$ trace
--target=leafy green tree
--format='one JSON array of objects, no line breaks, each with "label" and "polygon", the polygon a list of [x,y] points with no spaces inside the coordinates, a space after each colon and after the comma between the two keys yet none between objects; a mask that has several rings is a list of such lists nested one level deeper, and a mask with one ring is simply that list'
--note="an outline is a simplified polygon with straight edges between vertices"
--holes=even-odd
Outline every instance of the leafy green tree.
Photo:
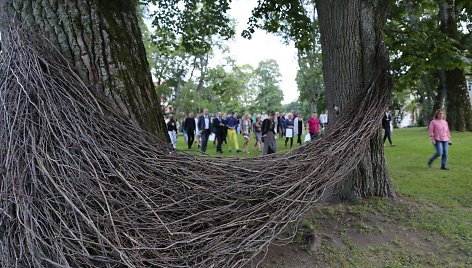
[{"label": "leafy green tree", "polygon": [[395,92],[410,91],[412,95],[417,97],[416,102],[420,104],[422,108],[427,110],[421,112],[422,116],[418,121],[420,125],[424,125],[431,117],[432,110],[447,106],[451,129],[463,130],[470,129],[470,104],[465,87],[465,77],[463,71],[470,56],[470,48],[467,44],[471,34],[456,30],[461,26],[461,22],[467,22],[471,9],[467,1],[421,1],[405,0],[394,2],[386,28],[386,41],[391,50],[392,68],[396,84]]},{"label": "leafy green tree", "polygon": [[260,62],[255,70],[257,94],[256,103],[258,107],[258,112],[267,112],[270,110],[274,111],[281,110],[282,106],[283,94],[279,84],[281,75],[279,69],[278,63],[272,59],[268,59]]},{"label": "leafy green tree", "polygon": [[[387,55],[375,55],[375,48],[382,47],[382,32],[390,0],[379,1],[359,0],[342,1],[338,0],[316,0],[316,8],[319,19],[323,67],[323,79],[326,90],[326,100],[330,116],[330,123],[336,120],[334,109],[335,105],[341,112],[351,106],[358,96],[365,94],[364,90],[371,81],[374,70],[379,69],[374,64],[376,56],[388,61]],[[297,48],[306,51],[311,51],[312,42],[310,20],[303,8],[305,1],[290,1],[260,0],[256,9],[250,21],[251,26],[248,30],[249,34],[256,27],[278,31],[294,40]],[[368,196],[393,196],[394,194],[390,180],[388,176],[379,131],[379,135],[370,140],[371,145],[365,157],[353,173],[337,186],[337,196],[342,199],[356,199]],[[385,89],[389,95],[390,89]]]},{"label": "leafy green tree", "polygon": [[287,44],[294,42],[298,52],[298,60],[299,70],[297,74],[297,82],[301,100],[308,100],[311,104],[311,110],[314,112],[319,111],[319,105],[325,109],[324,98],[324,88],[322,72],[322,61],[318,18],[312,1],[300,1],[260,1],[253,13],[253,17],[249,21],[249,26],[247,30],[243,32],[243,36],[251,37],[251,36],[257,26],[269,32],[282,36]]},{"label": "leafy green tree", "polygon": [[298,100],[292,102],[285,105],[284,104],[283,111],[284,111],[288,113],[293,112],[301,113],[302,117],[306,120],[311,113],[311,107],[310,102],[301,100],[300,101],[300,97]]},{"label": "leafy green tree", "polygon": [[223,66],[218,66],[210,70],[209,74],[208,85],[208,89],[210,90],[212,97],[216,104],[218,110],[223,111],[239,111],[241,107],[240,97],[243,91],[244,85],[243,81],[239,79],[237,75],[234,71],[235,65],[230,72],[227,72]]},{"label": "leafy green tree", "polygon": [[[471,104],[467,90],[464,70],[465,68],[465,63],[463,59],[463,46],[460,41],[463,39],[458,29],[458,14],[459,10],[457,4],[462,1],[448,0],[439,1],[440,31],[445,34],[452,44],[451,45],[455,52],[454,54],[449,54],[446,61],[454,66],[440,71],[444,73],[444,81],[442,81],[447,91],[447,98],[448,120],[450,129],[459,131],[472,130],[472,115]],[[466,11],[464,7],[464,12]]]},{"label": "leafy green tree", "polygon": [[[185,1],[177,0],[161,0],[157,1],[143,0],[142,3],[150,3],[154,5],[153,11],[149,14],[153,25],[149,53],[149,57],[154,75],[158,80],[158,84],[167,84],[158,88],[159,92],[176,105],[176,113],[179,113],[182,108],[178,99],[183,98],[185,84],[193,80],[191,84],[196,81],[197,86],[193,94],[207,94],[204,90],[204,85],[208,71],[208,63],[213,54],[213,48],[220,45],[222,40],[234,37],[234,28],[229,17],[226,12],[230,5],[225,1],[220,2],[216,1],[194,0]],[[201,96],[203,100],[208,98]]]},{"label": "leafy green tree", "polygon": [[311,109],[310,107],[311,112],[319,112],[326,108],[325,103],[325,92],[323,80],[322,67],[322,58],[320,48],[319,46],[318,49],[312,52],[305,55],[298,55],[298,64],[300,69],[298,70],[296,79],[300,96],[300,101],[309,101]]}]

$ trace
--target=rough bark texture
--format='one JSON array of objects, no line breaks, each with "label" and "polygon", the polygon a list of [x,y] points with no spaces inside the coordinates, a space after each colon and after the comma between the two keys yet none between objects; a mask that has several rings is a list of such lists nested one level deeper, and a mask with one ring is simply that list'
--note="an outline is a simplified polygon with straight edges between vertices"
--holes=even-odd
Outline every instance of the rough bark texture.
[{"label": "rough bark texture", "polygon": [[[44,34],[72,64],[82,79],[87,85],[104,94],[116,110],[120,110],[126,117],[160,139],[167,136],[159,100],[153,86],[140,30],[138,25],[134,1],[130,0],[105,1],[93,0],[37,0],[33,1],[15,0],[3,0],[2,5],[2,13],[7,22],[16,20],[35,32]],[[2,23],[2,27],[7,27],[7,23]]]},{"label": "rough bark texture", "polygon": [[[447,119],[450,129],[460,131],[472,130],[472,112],[469,97],[466,86],[465,74],[463,68],[457,68],[449,70],[443,70],[445,78],[444,84],[447,91],[446,96],[447,114]],[[443,33],[447,34],[450,39],[459,40],[458,34],[455,7],[455,0],[448,0],[439,3],[440,20],[441,20],[440,28]]]},{"label": "rough bark texture", "polygon": [[[316,2],[320,20],[321,40],[323,55],[323,68],[327,102],[331,122],[336,120],[334,106],[338,107],[341,114],[361,96],[365,95],[366,88],[371,81],[376,68],[374,61],[375,57],[388,57],[388,55],[376,55],[376,47],[383,45],[381,29],[385,21],[387,1],[370,1],[352,0],[348,1],[336,0],[321,0]],[[365,157],[353,173],[335,187],[335,195],[344,200],[356,200],[360,198],[371,196],[388,196],[392,197],[395,195],[387,171],[380,131],[370,142],[370,150],[365,151]],[[386,94],[390,94],[390,90],[386,88]]]}]

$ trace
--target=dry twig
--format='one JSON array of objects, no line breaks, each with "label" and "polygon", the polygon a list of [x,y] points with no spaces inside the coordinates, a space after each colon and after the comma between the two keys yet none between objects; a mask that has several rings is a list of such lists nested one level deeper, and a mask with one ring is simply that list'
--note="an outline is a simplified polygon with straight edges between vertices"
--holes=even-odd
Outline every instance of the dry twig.
[{"label": "dry twig", "polygon": [[3,267],[233,267],[242,266],[271,242],[290,223],[295,221],[318,199],[325,188],[339,181],[357,165],[371,138],[377,131],[386,96],[383,88],[389,88],[384,66],[365,96],[352,111],[339,119],[318,144],[311,143],[287,153],[249,159],[226,159],[202,158],[180,152],[170,154],[166,145],[156,144],[149,135],[115,113],[81,81],[63,57],[47,41],[12,26],[11,32],[2,34],[3,43],[0,70],[0,163],[5,168],[1,174],[0,203],[0,257]]}]

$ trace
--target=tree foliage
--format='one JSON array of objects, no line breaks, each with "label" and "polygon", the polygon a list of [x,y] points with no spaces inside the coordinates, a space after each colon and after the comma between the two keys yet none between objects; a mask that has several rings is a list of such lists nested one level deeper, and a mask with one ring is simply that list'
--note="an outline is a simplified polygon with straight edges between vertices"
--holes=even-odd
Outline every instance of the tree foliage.
[{"label": "tree foliage", "polygon": [[[392,71],[395,81],[395,96],[413,96],[417,106],[410,106],[411,112],[415,113],[418,106],[428,111],[421,111],[421,117],[417,120],[420,125],[427,123],[426,117],[430,119],[431,109],[447,105],[447,90],[443,85],[445,77],[444,71],[467,68],[470,64],[471,52],[470,31],[458,31],[454,39],[440,28],[440,15],[439,6],[443,1],[426,0],[426,1],[405,0],[396,2],[393,6],[385,28],[386,40],[390,50]],[[461,30],[464,26],[470,28],[470,15],[472,10],[468,1],[455,1],[457,23],[456,28]],[[397,98],[396,106],[401,107],[407,105],[406,99]],[[449,105],[448,110],[453,113],[456,107]]]},{"label": "tree foliage", "polygon": [[226,12],[229,8],[229,1],[225,0],[143,0],[143,2],[153,4],[156,8],[150,14],[153,19],[152,23],[155,28],[153,36],[157,46],[160,50],[181,47],[187,52],[193,55],[203,55],[209,52],[212,48],[212,38],[217,37],[228,39],[234,36],[234,28],[231,24],[231,20]]},{"label": "tree foliage", "polygon": [[297,48],[306,51],[310,51],[313,45],[311,37],[311,22],[309,13],[306,9],[306,4],[313,4],[307,1],[299,0],[258,0],[258,5],[253,11],[248,23],[248,29],[243,31],[242,35],[250,39],[256,28],[260,28],[272,33],[280,34],[287,42],[294,41]]},{"label": "tree foliage", "polygon": [[256,75],[256,85],[258,92],[256,102],[259,110],[264,112],[280,110],[282,107],[281,103],[283,99],[283,93],[279,86],[281,74],[280,73],[278,63],[274,60],[265,60],[261,61],[255,71]]}]

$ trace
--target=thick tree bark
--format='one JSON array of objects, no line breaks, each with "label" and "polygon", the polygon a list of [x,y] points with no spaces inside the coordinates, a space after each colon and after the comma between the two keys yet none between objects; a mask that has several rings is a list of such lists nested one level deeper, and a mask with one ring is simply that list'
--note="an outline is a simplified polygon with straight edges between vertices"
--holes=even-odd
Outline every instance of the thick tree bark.
[{"label": "thick tree bark", "polygon": [[[463,68],[455,68],[450,70],[443,70],[445,78],[444,84],[447,91],[446,95],[447,119],[450,129],[460,131],[472,130],[472,112],[469,97],[466,86],[465,74]],[[447,0],[445,1],[439,1],[439,10],[441,23],[440,24],[440,30],[450,38],[454,40],[459,40],[456,17],[455,4],[455,0]]]},{"label": "thick tree bark", "polygon": [[95,0],[37,0],[33,1],[15,0],[3,0],[1,10],[4,20],[1,27],[8,27],[8,22],[15,21],[34,31],[45,35],[72,64],[84,82],[95,90],[104,94],[115,109],[120,111],[130,120],[160,139],[167,138],[167,133],[163,118],[159,100],[154,88],[137,19],[134,1],[130,0],[105,1]]},{"label": "thick tree bark", "polygon": [[[339,107],[340,114],[354,104],[357,99],[366,93],[366,89],[372,79],[377,68],[374,64],[375,57],[384,57],[388,60],[388,55],[376,55],[377,47],[383,45],[381,30],[386,19],[386,11],[387,1],[376,1],[376,6],[372,1],[364,0],[320,0],[316,2],[320,21],[321,40],[323,57],[323,68],[327,102],[331,121],[336,120],[334,106]],[[387,196],[391,197],[395,196],[387,170],[382,143],[379,121],[379,132],[370,142],[370,150],[366,151],[362,161],[353,173],[335,187],[335,195],[344,200],[356,200],[360,198],[371,196]],[[391,93],[390,89],[386,89],[387,94]]]}]

